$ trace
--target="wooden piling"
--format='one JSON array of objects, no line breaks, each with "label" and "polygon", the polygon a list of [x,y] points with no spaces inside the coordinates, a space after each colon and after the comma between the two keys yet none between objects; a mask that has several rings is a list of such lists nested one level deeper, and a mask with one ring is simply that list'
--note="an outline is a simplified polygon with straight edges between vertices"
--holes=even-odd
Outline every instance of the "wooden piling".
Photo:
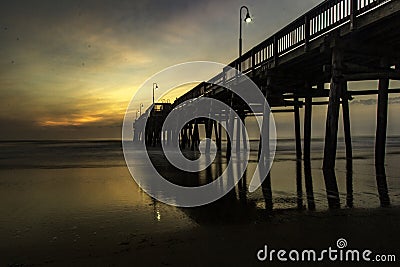
[{"label": "wooden piling", "polygon": [[221,151],[222,147],[221,148],[222,143],[221,141],[222,127],[221,123],[219,123],[215,121],[214,124],[214,130],[216,137],[216,139],[217,151]]},{"label": "wooden piling", "polygon": [[190,123],[189,124],[188,128],[189,126],[188,132],[189,130],[188,137],[188,143],[187,145],[190,149],[191,147],[191,145],[193,141],[193,125],[194,124]]},{"label": "wooden piling", "polygon": [[241,115],[241,119],[243,123],[242,132],[243,149],[245,151],[247,151],[248,147],[247,146],[247,139],[246,130],[247,132],[245,125],[246,125],[245,118],[246,120],[246,116],[244,112]]},{"label": "wooden piling", "polygon": [[311,134],[312,124],[312,98],[313,97],[309,96],[305,98],[305,102],[304,121],[304,160],[306,160],[310,161],[311,159],[311,138],[312,132]]},{"label": "wooden piling", "polygon": [[[381,206],[390,206],[390,199],[388,193],[388,188],[386,179],[385,166],[386,140],[387,130],[388,108],[388,97],[389,79],[380,79],[379,82],[378,98],[377,109],[377,125],[376,132],[375,155],[375,159],[376,177]],[[387,67],[386,60],[382,60],[382,67]]]},{"label": "wooden piling", "polygon": [[341,80],[342,72],[343,56],[342,51],[335,47],[332,52],[332,75],[330,87],[328,110],[326,122],[326,130],[324,154],[323,167],[325,184],[327,193],[329,207],[333,209],[340,207],[340,202],[338,188],[334,170],[335,166],[337,146],[337,140],[338,124],[341,89],[343,83]]},{"label": "wooden piling", "polygon": [[302,163],[302,154],[300,126],[300,121],[299,102],[298,97],[294,97],[294,117],[295,131],[296,153],[296,178],[297,200],[297,205],[300,210],[303,206],[302,185],[302,171],[301,167]]},{"label": "wooden piling", "polygon": [[343,124],[345,141],[346,161],[346,192],[347,190],[346,199],[346,203],[347,207],[353,207],[353,159],[352,144],[351,131],[350,116],[348,99],[347,88],[347,82],[344,82],[342,88],[342,102]]},{"label": "wooden piling", "polygon": [[181,139],[182,149],[191,148],[190,145],[190,137],[189,133],[190,133],[188,130],[187,126],[183,126],[185,127],[181,130]]},{"label": "wooden piling", "polygon": [[212,137],[213,121],[211,119],[207,119],[205,127],[206,129],[206,154],[209,154],[210,152],[210,146]]},{"label": "wooden piling", "polygon": [[[271,182],[271,177],[270,170],[266,171],[269,167],[270,163],[270,152],[269,145],[270,147],[269,141],[270,137],[269,133],[270,129],[270,110],[265,109],[263,113],[263,120],[260,138],[259,147],[259,154],[258,152],[260,172],[263,173],[268,173],[267,176],[262,183],[262,190],[265,202],[266,211],[272,211],[273,207],[272,193]],[[265,98],[268,99],[268,87],[265,94]],[[266,140],[266,143],[263,143],[262,140]],[[261,179],[264,177],[260,177]]]},{"label": "wooden piling", "polygon": [[[347,93],[344,93],[342,97],[342,105],[344,134],[345,139],[346,155],[346,160],[350,160],[346,163],[350,164],[349,168],[353,169],[352,168],[351,160],[353,159],[352,144],[351,131],[350,116],[348,98],[346,94]],[[343,90],[344,92],[347,92],[347,83],[344,83]]]},{"label": "wooden piling", "polygon": [[304,165],[305,183],[307,198],[307,204],[309,210],[315,210],[315,203],[314,199],[313,186],[311,168],[311,148],[312,126],[312,97],[308,95],[305,99],[304,127]]},{"label": "wooden piling", "polygon": [[241,121],[240,117],[237,117],[236,122],[236,153],[240,153],[241,143],[241,131],[242,133],[241,128],[242,128],[241,125]]},{"label": "wooden piling", "polygon": [[226,119],[227,126],[226,126],[228,134],[227,135],[227,147],[226,158],[229,159],[230,159],[232,151],[232,147],[234,128],[234,121],[235,119],[231,111],[228,111],[227,120]]},{"label": "wooden piling", "polygon": [[193,139],[192,143],[191,150],[194,151],[197,149],[198,149],[199,142],[200,138],[199,133],[198,121],[196,119],[194,123],[193,135]]}]

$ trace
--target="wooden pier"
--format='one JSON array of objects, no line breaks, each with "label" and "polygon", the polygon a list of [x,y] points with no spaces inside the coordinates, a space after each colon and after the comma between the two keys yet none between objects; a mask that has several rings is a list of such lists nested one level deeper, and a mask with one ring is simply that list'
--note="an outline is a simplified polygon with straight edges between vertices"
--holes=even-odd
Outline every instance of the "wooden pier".
[{"label": "wooden pier", "polygon": [[[312,110],[314,105],[327,105],[326,127],[323,169],[329,208],[337,208],[341,206],[335,171],[340,106],[342,110],[347,164],[347,206],[352,206],[352,147],[349,102],[354,97],[364,95],[378,95],[375,159],[377,185],[382,207],[390,204],[385,172],[385,154],[388,111],[388,94],[393,93],[400,93],[400,89],[389,89],[389,81],[400,79],[400,4],[400,0],[327,0],[294,21],[274,35],[248,51],[241,57],[230,63],[229,67],[240,70],[255,82],[266,97],[273,112],[293,112],[296,146],[298,206],[302,207],[303,184],[301,163],[304,163],[304,178],[308,208],[315,209],[312,185],[310,152],[311,146]],[[206,82],[200,84],[180,97],[172,104],[155,104],[156,108],[152,110],[146,125],[146,136],[142,136],[141,130],[135,131],[135,140],[145,141],[147,145],[156,145],[178,137],[182,148],[197,149],[200,141],[199,124],[204,124],[207,138],[215,137],[218,150],[222,149],[222,132],[221,125],[210,119],[199,118],[187,124],[182,130],[161,133],[161,126],[168,112],[188,100],[200,97],[208,97],[217,99],[229,105],[240,116],[236,118],[224,117],[228,127],[235,128],[235,120],[245,121],[246,116],[254,116],[247,106],[230,91],[216,84],[222,80],[227,83],[236,79],[236,72],[225,68],[220,74]],[[348,90],[348,81],[379,80],[378,90],[364,90],[352,91]],[[272,198],[269,174],[263,185],[263,190],[268,208],[272,208]],[[304,130],[302,139],[300,111],[301,107],[305,109],[304,116]],[[150,114],[145,114],[137,120],[135,129],[141,129],[140,124]],[[227,140],[227,157],[232,147],[231,140]],[[243,136],[243,129],[237,128],[237,136]],[[329,101],[317,101],[321,98],[329,98]],[[325,84],[330,84],[330,88],[326,89]]]}]

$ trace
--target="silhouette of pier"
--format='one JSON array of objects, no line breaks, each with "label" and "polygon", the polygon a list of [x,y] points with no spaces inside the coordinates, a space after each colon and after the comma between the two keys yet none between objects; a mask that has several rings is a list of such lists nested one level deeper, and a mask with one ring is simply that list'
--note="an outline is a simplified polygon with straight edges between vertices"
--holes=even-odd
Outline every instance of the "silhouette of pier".
[{"label": "silhouette of pier", "polygon": [[[232,92],[220,85],[236,82],[237,74],[232,68],[240,71],[254,81],[268,101],[273,113],[292,112],[295,129],[294,137],[296,141],[298,207],[302,207],[302,164],[304,163],[304,178],[308,207],[315,208],[311,172],[311,143],[312,115],[313,105],[327,105],[326,129],[323,168],[329,208],[340,208],[340,200],[335,172],[340,106],[342,110],[347,164],[347,206],[352,206],[352,148],[349,103],[355,96],[378,95],[377,103],[375,159],[377,185],[382,206],[390,206],[385,170],[385,154],[388,113],[388,94],[393,93],[400,93],[400,89],[389,89],[389,81],[400,79],[400,9],[400,0],[329,0],[323,2],[247,52],[233,62],[218,75],[206,82],[201,83],[180,97],[173,104],[157,103],[146,113],[136,120],[134,140],[145,142],[149,146],[156,146],[179,137],[181,148],[198,149],[200,140],[199,125],[204,124],[207,138],[212,138],[214,134],[218,150],[222,150],[222,132],[221,125],[207,118],[200,118],[192,121],[179,131],[172,129],[162,132],[162,124],[171,109],[179,109],[185,101],[202,97],[214,98],[227,104],[238,114],[238,118],[225,118],[230,128],[239,125],[235,120],[245,121],[246,117],[254,115],[246,104]],[[348,82],[378,80],[380,86],[375,90],[348,90]],[[272,198],[269,174],[263,185],[263,190],[268,208],[272,208]],[[304,132],[301,134],[300,108],[304,108]],[[227,155],[232,148],[231,139],[227,139]],[[237,127],[237,136],[245,137],[243,130]],[[329,98],[329,101],[320,101],[319,98]],[[325,84],[330,84],[329,89],[325,88]]]}]

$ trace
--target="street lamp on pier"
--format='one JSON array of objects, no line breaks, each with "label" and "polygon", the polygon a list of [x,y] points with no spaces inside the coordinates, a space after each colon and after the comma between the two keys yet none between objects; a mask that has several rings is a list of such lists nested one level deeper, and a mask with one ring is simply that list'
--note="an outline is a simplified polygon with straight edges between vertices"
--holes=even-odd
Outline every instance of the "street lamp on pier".
[{"label": "street lamp on pier", "polygon": [[157,83],[153,83],[153,106],[155,103],[155,90],[158,89],[158,84]]},{"label": "street lamp on pier", "polygon": [[[242,6],[240,9],[239,20],[240,18],[239,33],[239,59],[242,55],[242,22],[244,22],[248,23],[252,22],[252,18],[250,15],[250,14],[249,10],[247,6]],[[242,17],[243,9],[247,10],[246,11],[246,15],[244,19]]]},{"label": "street lamp on pier", "polygon": [[141,102],[139,109],[139,117],[140,117],[142,113],[142,109],[144,106]]}]

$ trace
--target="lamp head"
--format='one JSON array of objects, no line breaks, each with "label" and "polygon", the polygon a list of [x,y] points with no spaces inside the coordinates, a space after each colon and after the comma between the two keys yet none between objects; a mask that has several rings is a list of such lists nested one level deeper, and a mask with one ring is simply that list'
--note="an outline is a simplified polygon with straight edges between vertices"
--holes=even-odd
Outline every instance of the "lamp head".
[{"label": "lamp head", "polygon": [[252,22],[252,17],[251,17],[249,12],[248,11],[244,20],[247,24],[248,23]]}]

